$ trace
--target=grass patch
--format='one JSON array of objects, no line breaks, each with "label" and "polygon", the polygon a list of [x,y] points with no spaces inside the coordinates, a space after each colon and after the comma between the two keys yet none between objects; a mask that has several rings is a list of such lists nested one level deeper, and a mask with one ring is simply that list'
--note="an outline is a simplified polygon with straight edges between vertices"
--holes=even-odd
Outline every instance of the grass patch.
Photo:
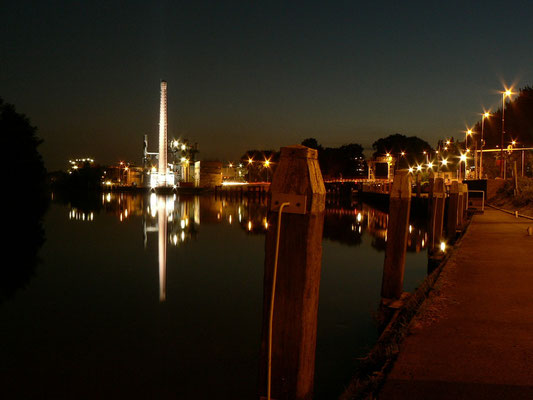
[{"label": "grass patch", "polygon": [[496,194],[490,201],[493,205],[512,211],[518,211],[526,215],[533,216],[533,178],[521,177],[518,180],[518,192],[515,194],[514,187],[514,180],[507,180],[497,192]]}]

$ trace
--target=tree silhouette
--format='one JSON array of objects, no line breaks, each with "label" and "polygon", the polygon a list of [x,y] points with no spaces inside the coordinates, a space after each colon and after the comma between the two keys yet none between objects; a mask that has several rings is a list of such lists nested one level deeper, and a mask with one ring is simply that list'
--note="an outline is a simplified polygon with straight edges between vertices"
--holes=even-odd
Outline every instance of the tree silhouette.
[{"label": "tree silhouette", "polygon": [[10,231],[6,238],[9,251],[12,257],[9,262],[4,261],[0,267],[0,303],[11,297],[15,292],[29,282],[38,262],[38,252],[44,241],[44,231],[42,223],[42,219],[47,208],[49,197],[46,182],[46,171],[42,158],[37,149],[42,142],[36,135],[36,128],[31,125],[29,119],[22,114],[17,113],[14,106],[4,102],[0,97],[0,133],[10,152],[16,150],[17,157],[16,164],[8,169],[10,189],[13,194],[14,201],[10,202],[10,213],[16,221],[10,225]]},{"label": "tree silhouette", "polygon": [[415,136],[408,137],[399,133],[398,133],[381,138],[374,142],[372,146],[374,150],[374,157],[382,156],[389,154],[398,159],[397,168],[402,168],[404,169],[414,165],[426,163],[433,152],[432,147],[425,141]]},{"label": "tree silhouette", "polygon": [[[516,143],[515,147],[533,147],[533,87],[527,86],[519,90],[518,94],[514,99],[505,101],[505,133],[503,138],[505,150],[514,140]],[[490,117],[485,119],[484,124],[483,135],[485,143],[485,149],[489,149],[500,148],[502,135],[502,108],[500,108],[491,113]],[[488,153],[483,155],[484,173],[488,173],[489,177],[499,176],[499,164],[500,152]],[[533,157],[531,152],[524,154],[525,170],[528,175],[533,174]],[[481,118],[475,125],[473,129],[474,133],[474,140],[476,140],[479,148],[481,147],[482,122]],[[518,152],[514,152],[510,156],[506,151],[503,156],[511,161],[516,161],[521,162],[521,156]],[[511,162],[506,164],[510,168]]]},{"label": "tree silhouette", "polygon": [[337,148],[325,148],[319,144],[315,138],[307,138],[300,144],[318,150],[318,158],[322,174],[325,179],[340,178],[353,178],[366,176],[366,163],[364,159],[363,148],[360,144],[349,144],[343,145]]}]

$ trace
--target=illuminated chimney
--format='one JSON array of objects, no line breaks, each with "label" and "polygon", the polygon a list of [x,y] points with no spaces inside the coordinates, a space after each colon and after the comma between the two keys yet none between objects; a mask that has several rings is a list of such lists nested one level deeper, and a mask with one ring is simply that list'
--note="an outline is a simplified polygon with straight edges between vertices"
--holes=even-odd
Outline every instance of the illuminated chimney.
[{"label": "illuminated chimney", "polygon": [[159,185],[166,185],[167,173],[167,103],[167,82],[161,79],[160,94],[160,111],[159,134],[159,166],[158,170],[159,176]]}]

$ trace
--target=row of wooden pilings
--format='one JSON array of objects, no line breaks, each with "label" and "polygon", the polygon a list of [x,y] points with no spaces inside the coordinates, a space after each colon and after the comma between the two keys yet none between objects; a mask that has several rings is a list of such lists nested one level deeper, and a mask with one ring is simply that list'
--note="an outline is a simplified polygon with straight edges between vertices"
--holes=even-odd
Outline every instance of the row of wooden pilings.
[{"label": "row of wooden pilings", "polygon": [[[435,266],[442,260],[448,246],[455,241],[458,233],[465,227],[468,205],[468,188],[466,184],[455,181],[450,185],[449,196],[447,194],[443,178],[434,178],[430,180],[428,211],[428,266]],[[381,295],[383,299],[397,300],[402,297],[406,250],[411,202],[411,177],[406,171],[397,171],[391,190],[389,208],[389,222],[387,232],[387,242],[382,283]]]},{"label": "row of wooden pilings", "polygon": [[[269,219],[273,227],[266,232],[263,291],[263,311],[258,394],[260,399],[297,400],[311,400],[313,395],[319,288],[321,271],[322,243],[325,209],[326,191],[318,163],[317,151],[300,145],[281,148],[280,160],[272,181],[268,201]],[[411,176],[405,171],[398,171],[391,188],[387,242],[382,281],[382,304],[402,297],[411,197]],[[442,256],[441,243],[455,239],[458,229],[464,226],[468,193],[465,185],[456,182],[452,185],[447,203],[443,178],[435,178],[430,185],[429,217],[430,233],[429,256],[436,258]]]},{"label": "row of wooden pilings", "polygon": [[236,200],[246,198],[251,201],[260,201],[265,200],[269,192],[270,188],[270,184],[248,184],[244,185],[223,185],[215,186],[214,191],[215,197],[221,199]]}]

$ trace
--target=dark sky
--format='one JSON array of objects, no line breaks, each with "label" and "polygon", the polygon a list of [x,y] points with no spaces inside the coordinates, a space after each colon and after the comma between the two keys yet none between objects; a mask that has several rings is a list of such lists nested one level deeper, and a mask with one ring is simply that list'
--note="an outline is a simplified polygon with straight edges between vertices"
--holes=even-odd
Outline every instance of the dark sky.
[{"label": "dark sky", "polygon": [[160,79],[168,80],[169,136],[186,137],[199,143],[200,158],[234,159],[250,148],[276,149],[313,136],[326,147],[358,142],[369,148],[377,138],[398,132],[422,137],[433,145],[440,137],[461,136],[466,124],[473,124],[484,107],[497,109],[503,84],[533,85],[533,1],[404,1],[244,2],[108,1],[1,1],[0,11],[0,96],[29,116],[45,141],[41,149],[49,169],[64,168],[68,158],[90,156],[103,163],[125,160],[140,163],[143,135],[148,132],[151,151],[157,151],[157,139]]}]

